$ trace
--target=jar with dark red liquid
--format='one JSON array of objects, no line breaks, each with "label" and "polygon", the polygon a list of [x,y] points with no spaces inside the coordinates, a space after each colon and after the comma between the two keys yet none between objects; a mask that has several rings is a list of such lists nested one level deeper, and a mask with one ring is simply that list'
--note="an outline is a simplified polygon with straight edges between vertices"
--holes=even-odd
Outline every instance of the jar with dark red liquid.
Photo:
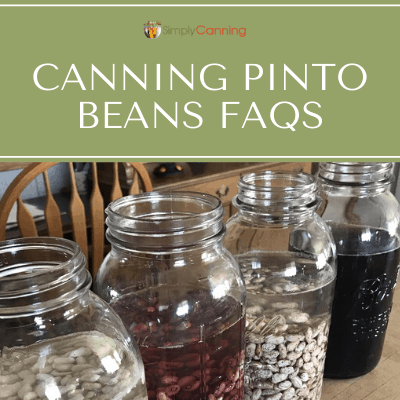
[{"label": "jar with dark red liquid", "polygon": [[325,376],[332,378],[352,378],[368,373],[376,367],[380,361],[393,300],[393,293],[398,277],[400,256],[399,243],[399,227],[400,221],[399,204],[389,189],[393,179],[391,172],[392,163],[320,163],[318,176],[320,192],[323,202],[318,212],[330,227],[336,244],[338,270],[325,370]]},{"label": "jar with dark red liquid", "polygon": [[100,268],[96,279],[95,291],[112,306],[124,322],[128,330],[138,343],[143,358],[149,399],[164,400],[242,400],[244,379],[244,313],[245,289],[239,268],[233,257],[224,247],[222,241],[225,232],[221,202],[213,196],[189,192],[161,193],[154,192],[121,198],[107,208],[107,237],[113,247]]}]

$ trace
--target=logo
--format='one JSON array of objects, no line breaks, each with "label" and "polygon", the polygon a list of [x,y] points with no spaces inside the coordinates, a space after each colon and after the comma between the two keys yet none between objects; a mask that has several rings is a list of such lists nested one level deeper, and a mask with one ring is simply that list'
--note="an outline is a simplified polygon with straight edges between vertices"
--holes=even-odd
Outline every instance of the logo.
[{"label": "logo", "polygon": [[149,22],[148,20],[148,22],[144,24],[144,33],[146,37],[151,39],[155,39],[159,37],[161,33],[161,22]]},{"label": "logo", "polygon": [[237,28],[231,26],[222,28],[216,27],[211,27],[200,25],[196,27],[192,27],[176,28],[164,25],[162,31],[166,35],[192,36],[196,34],[201,36],[205,35],[210,36],[212,35],[217,36],[231,36],[233,35],[241,37],[245,37],[247,29],[245,27]]}]

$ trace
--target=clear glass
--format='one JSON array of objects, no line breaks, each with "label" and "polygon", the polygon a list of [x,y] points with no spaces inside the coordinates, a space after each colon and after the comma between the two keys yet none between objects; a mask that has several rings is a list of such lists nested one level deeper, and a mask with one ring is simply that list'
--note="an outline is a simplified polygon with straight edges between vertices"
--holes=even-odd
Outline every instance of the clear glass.
[{"label": "clear glass", "polygon": [[362,375],[374,369],[380,360],[393,299],[393,293],[398,277],[400,256],[399,245],[399,204],[388,188],[394,179],[391,173],[391,163],[321,163],[318,175],[320,194],[323,200],[318,212],[330,227],[337,247],[338,276],[333,307],[332,322],[326,363],[325,376],[333,378],[348,378]]},{"label": "clear glass", "polygon": [[89,290],[92,278],[85,268],[86,260],[78,245],[65,239],[40,237],[0,242],[0,399],[15,400],[31,400],[38,399],[53,400],[82,399],[121,400],[147,400],[143,365],[139,352],[116,313],[103,301]]},{"label": "clear glass", "polygon": [[117,311],[129,331],[137,340],[144,362],[149,399],[166,400],[242,400],[244,376],[244,312],[245,290],[240,270],[232,255],[224,247],[222,241],[225,232],[221,202],[213,196],[197,193],[161,193],[153,192],[122,198],[112,203],[107,209],[107,237],[113,248],[105,259],[96,278],[95,291]]},{"label": "clear glass", "polygon": [[245,372],[245,400],[264,399],[320,399],[332,300],[336,272],[334,244],[328,227],[314,211],[319,202],[315,178],[307,174],[284,172],[266,172],[242,176],[238,185],[239,191],[233,202],[239,212],[227,221],[226,247],[235,255],[243,273],[247,290]]}]

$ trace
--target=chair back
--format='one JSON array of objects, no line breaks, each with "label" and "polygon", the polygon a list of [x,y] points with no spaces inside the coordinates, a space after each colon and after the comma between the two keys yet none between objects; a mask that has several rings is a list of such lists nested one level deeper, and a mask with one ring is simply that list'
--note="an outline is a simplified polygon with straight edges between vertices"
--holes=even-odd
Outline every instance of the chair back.
[{"label": "chair back", "polygon": [[[88,261],[88,267],[94,278],[103,260],[105,243],[104,232],[105,227],[104,200],[99,184],[97,163],[92,162],[92,188],[88,210],[86,210],[78,189],[77,181],[72,162],[68,162],[71,185],[71,195],[69,203],[69,211],[73,240],[79,244]],[[44,181],[46,196],[46,202],[44,210],[44,217],[47,227],[48,236],[63,237],[64,233],[61,213],[51,190],[48,169],[54,166],[58,162],[38,162],[31,164],[20,173],[9,186],[0,201],[0,240],[6,240],[7,222],[11,211],[15,203],[17,204],[17,223],[22,237],[31,237],[38,236],[38,232],[34,218],[22,200],[21,195],[24,189],[36,178],[42,173]],[[150,177],[142,163],[132,162],[127,164],[133,168],[134,174],[127,194],[135,194],[141,192],[153,191]],[[113,163],[113,175],[112,186],[109,200],[113,201],[123,196],[118,169],[118,163]],[[90,225],[91,237],[91,245],[89,250],[87,221]]]}]

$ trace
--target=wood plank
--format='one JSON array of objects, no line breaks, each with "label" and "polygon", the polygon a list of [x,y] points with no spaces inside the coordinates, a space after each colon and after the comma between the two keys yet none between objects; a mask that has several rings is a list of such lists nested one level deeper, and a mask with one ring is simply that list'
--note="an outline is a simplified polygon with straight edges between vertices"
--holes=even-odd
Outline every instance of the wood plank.
[{"label": "wood plank", "polygon": [[235,176],[240,176],[249,173],[266,171],[267,170],[285,170],[304,171],[306,172],[311,170],[311,163],[307,162],[302,163],[286,162],[268,162],[264,163],[253,163],[242,168],[234,169],[228,169],[223,172],[213,173],[204,175],[197,177],[191,177],[185,180],[177,179],[155,179],[154,175],[152,176],[153,182],[153,190],[184,190],[191,186],[204,184],[218,180],[226,179]]},{"label": "wood plank", "polygon": [[93,178],[93,188],[90,203],[90,211],[92,234],[92,257],[91,272],[94,279],[104,257],[104,201],[100,191],[97,173],[97,165],[94,161],[92,164]]},{"label": "wood plank", "polygon": [[224,215],[223,220],[225,224],[227,221],[230,217],[231,216],[230,211],[230,206],[229,204],[223,207],[224,209]]},{"label": "wood plank", "polygon": [[17,203],[17,220],[19,228],[23,237],[34,237],[38,236],[38,235],[34,219],[29,211],[23,203],[21,198],[18,196]]},{"label": "wood plank", "polygon": [[113,180],[113,184],[111,194],[111,202],[118,199],[122,197],[122,190],[120,184],[118,170],[118,163],[116,162],[117,163],[113,163],[113,173],[114,171]]},{"label": "wood plank", "polygon": [[12,170],[23,169],[30,165],[32,163],[28,162],[0,162],[0,172],[10,171]]},{"label": "wood plank", "polygon": [[132,175],[132,182],[131,186],[129,190],[129,194],[131,195],[140,193],[139,178],[138,174],[135,169]]},{"label": "wood plank", "polygon": [[59,208],[53,196],[51,189],[50,182],[48,176],[47,170],[43,172],[43,176],[45,185],[46,193],[46,204],[44,212],[47,226],[48,230],[48,235],[54,237],[63,237],[63,233],[61,216]]},{"label": "wood plank", "polygon": [[72,162],[68,162],[69,166],[71,182],[71,193],[70,210],[70,214],[72,225],[74,241],[79,244],[84,255],[88,258],[88,250],[87,235],[86,220],[85,209],[82,201],[79,195],[77,187],[75,175]]},{"label": "wood plank", "polygon": [[221,179],[217,179],[210,181],[206,183],[198,184],[190,186],[186,186],[183,188],[177,190],[191,191],[205,193],[213,195],[219,198],[224,206],[230,204],[233,197],[238,193],[237,184],[241,175],[237,175],[232,177]]}]

